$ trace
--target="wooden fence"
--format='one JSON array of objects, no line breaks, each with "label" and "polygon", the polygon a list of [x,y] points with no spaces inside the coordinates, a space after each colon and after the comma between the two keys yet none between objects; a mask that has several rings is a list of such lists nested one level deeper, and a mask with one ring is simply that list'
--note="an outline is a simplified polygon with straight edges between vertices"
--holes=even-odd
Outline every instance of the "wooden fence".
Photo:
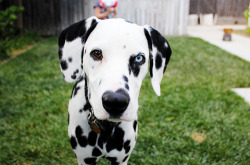
[{"label": "wooden fence", "polygon": [[[162,33],[166,35],[186,35],[187,31],[187,23],[189,8],[189,0],[133,0],[119,0],[117,10],[117,18],[123,18],[130,21],[134,22],[140,25],[144,25],[146,24],[150,25],[158,30]],[[85,1],[85,16],[90,16],[94,14],[93,8],[90,7],[94,5],[94,1],[88,0],[90,1]]]},{"label": "wooden fence", "polygon": [[82,19],[84,19],[84,1],[80,0],[26,0],[22,0],[22,5],[24,6],[25,10],[23,13],[23,23],[24,29],[30,29],[38,32],[42,35],[53,35],[57,34],[63,29],[69,25]]},{"label": "wooden fence", "polygon": [[218,18],[217,22],[220,23],[246,23],[246,21],[243,14],[244,10],[246,10],[247,9],[250,2],[250,0],[217,0],[217,12]]},{"label": "wooden fence", "polygon": [[211,13],[217,16],[217,23],[246,23],[245,19],[243,15],[244,10],[246,10],[250,2],[250,0],[203,0],[190,0],[190,5],[189,14],[195,14],[199,15],[202,14],[211,14]]},{"label": "wooden fence", "polygon": [[[87,18],[94,15],[94,11],[93,6],[96,0],[9,0],[5,0],[5,5],[9,6],[14,4],[15,5],[20,5],[24,6],[25,10],[22,14],[18,22],[22,22],[19,25],[22,29],[27,30],[32,30],[36,31],[42,35],[56,35],[63,29],[69,25],[82,19]],[[136,23],[140,25],[148,24],[157,29],[161,32],[166,35],[185,35],[187,32],[187,22],[189,7],[189,0],[122,0],[118,0],[117,17],[123,18],[131,21]]]}]

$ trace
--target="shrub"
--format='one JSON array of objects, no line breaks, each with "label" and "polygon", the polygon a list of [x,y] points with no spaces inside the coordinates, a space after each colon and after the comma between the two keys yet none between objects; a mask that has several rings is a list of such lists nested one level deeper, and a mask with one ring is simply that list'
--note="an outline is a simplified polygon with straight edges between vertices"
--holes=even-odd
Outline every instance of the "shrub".
[{"label": "shrub", "polygon": [[[17,30],[17,27],[15,26],[15,22],[17,19],[17,14],[23,11],[25,9],[22,7],[12,6],[4,10],[1,10],[0,13],[0,36],[1,38],[5,38],[10,37],[16,34]],[[0,4],[2,1],[3,0],[0,0]]]},{"label": "shrub", "polygon": [[[18,29],[15,25],[15,22],[17,18],[17,14],[23,11],[25,9],[22,7],[12,6],[8,8],[0,11],[0,60],[4,59],[7,57],[8,57],[7,51],[10,49],[7,43],[8,43],[9,38],[13,37],[17,32],[17,28]],[[0,4],[2,1],[3,0],[0,0]]]}]

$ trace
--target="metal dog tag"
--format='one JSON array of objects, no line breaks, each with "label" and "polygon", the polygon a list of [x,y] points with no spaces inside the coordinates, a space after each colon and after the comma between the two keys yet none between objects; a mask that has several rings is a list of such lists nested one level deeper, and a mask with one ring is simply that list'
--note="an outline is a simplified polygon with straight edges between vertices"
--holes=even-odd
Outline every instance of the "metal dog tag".
[{"label": "metal dog tag", "polygon": [[90,113],[88,117],[88,122],[91,128],[95,133],[99,134],[101,130],[100,131],[100,126],[97,124],[96,119],[94,115],[93,111],[91,108]]},{"label": "metal dog tag", "polygon": [[93,122],[89,122],[89,124],[91,128],[95,133],[99,134],[100,132],[100,128],[96,122],[95,121]]}]

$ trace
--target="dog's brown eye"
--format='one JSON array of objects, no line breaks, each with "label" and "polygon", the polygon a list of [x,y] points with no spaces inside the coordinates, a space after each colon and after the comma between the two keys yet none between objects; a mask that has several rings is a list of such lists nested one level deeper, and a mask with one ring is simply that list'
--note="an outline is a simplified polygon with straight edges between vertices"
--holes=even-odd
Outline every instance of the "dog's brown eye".
[{"label": "dog's brown eye", "polygon": [[91,53],[92,57],[93,56],[95,57],[93,58],[102,59],[102,51],[100,50],[93,50]]}]

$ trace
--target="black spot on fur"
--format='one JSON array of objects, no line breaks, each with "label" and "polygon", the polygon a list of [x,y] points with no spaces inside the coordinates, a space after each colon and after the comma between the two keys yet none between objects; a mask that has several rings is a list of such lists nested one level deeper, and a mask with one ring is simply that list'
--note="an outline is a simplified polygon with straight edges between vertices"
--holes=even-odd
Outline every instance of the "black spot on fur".
[{"label": "black spot on fur", "polygon": [[123,162],[127,162],[125,161],[127,160],[129,156],[127,155],[123,160]]},{"label": "black spot on fur", "polygon": [[80,37],[86,33],[86,29],[85,24],[86,20],[81,20],[83,21],[80,21],[71,25],[64,30],[62,32],[59,37],[59,45],[61,48],[64,44],[66,39],[69,43],[70,42],[77,38],[78,37]]},{"label": "black spot on fur", "polygon": [[124,144],[125,153],[127,154],[130,150],[130,140],[127,140]]},{"label": "black spot on fur", "polygon": [[89,134],[88,139],[88,144],[92,146],[94,146],[96,144],[97,134],[93,131],[92,130]]},{"label": "black spot on fur", "polygon": [[99,86],[100,86],[102,82],[100,79]]},{"label": "black spot on fur", "polygon": [[[158,50],[162,55],[162,58],[166,58],[166,60],[164,66],[163,72],[165,72],[166,69],[172,53],[170,46],[167,40],[156,30],[152,28],[151,27],[151,32],[150,30],[151,35],[152,43]],[[166,48],[166,44],[168,45]]]},{"label": "black spot on fur", "polygon": [[86,136],[83,135],[83,131],[81,127],[78,125],[76,128],[75,132],[76,136],[77,139],[80,146],[82,147],[86,147],[87,143],[87,139]]},{"label": "black spot on fur", "polygon": [[154,63],[153,59],[153,55],[150,53],[149,58],[150,56],[150,73],[151,79],[153,76],[153,61]]},{"label": "black spot on fur", "polygon": [[58,51],[60,61],[62,58],[62,50],[60,49]]},{"label": "black spot on fur", "polygon": [[[65,43],[66,35],[67,34],[67,29],[64,30],[60,34],[59,38],[58,38],[58,46],[59,46],[59,48],[62,48],[64,46]],[[59,57],[59,58],[61,58]],[[60,55],[59,55],[60,56]]]},{"label": "black spot on fur", "polygon": [[[132,55],[129,60],[129,67],[132,71],[135,77],[137,77],[140,71],[141,64],[142,66],[145,62],[145,58],[143,55],[143,60],[142,61],[138,63],[139,62],[135,62],[135,59],[137,55]],[[142,54],[137,54],[140,55]]]},{"label": "black spot on fur", "polygon": [[106,146],[107,152],[109,152],[114,149],[118,149],[116,150],[121,151],[123,146],[123,142],[124,132],[122,129],[117,126],[115,129],[115,130],[112,137],[108,139]]},{"label": "black spot on fur", "polygon": [[148,42],[148,45],[149,51],[152,51],[152,41],[150,36],[147,30],[145,29],[144,28],[144,33]]},{"label": "black spot on fur", "polygon": [[75,74],[79,73],[79,70],[77,68],[76,71],[73,73]]},{"label": "black spot on fur", "polygon": [[80,76],[77,82],[78,83],[82,82],[85,78],[83,77],[85,76]]},{"label": "black spot on fur", "polygon": [[68,60],[70,62],[72,62],[72,57],[69,57]]},{"label": "black spot on fur", "polygon": [[68,64],[67,64],[66,60],[61,60],[60,64],[62,69],[62,70],[66,70],[68,68]]},{"label": "black spot on fur", "polygon": [[95,21],[97,20],[93,20],[91,26],[83,37],[82,40],[83,43],[86,43],[87,40],[92,31],[95,29],[98,23],[98,22]]},{"label": "black spot on fur", "polygon": [[83,58],[84,52],[83,54],[84,50],[84,46],[82,49],[81,56],[81,69],[83,69]]},{"label": "black spot on fur", "polygon": [[133,124],[134,131],[136,132],[137,123],[136,119]]},{"label": "black spot on fur", "polygon": [[97,159],[98,158],[85,158],[84,161],[86,164],[95,164]]},{"label": "black spot on fur", "polygon": [[89,102],[85,102],[87,103],[85,104],[83,110],[86,111],[90,109],[91,107],[90,103]]},{"label": "black spot on fur", "polygon": [[123,78],[124,81],[127,82],[128,82],[128,77],[124,75]]},{"label": "black spot on fur", "polygon": [[125,87],[128,91],[129,89],[129,87],[127,83],[126,82]]},{"label": "black spot on fur", "polygon": [[117,158],[115,157],[107,157],[105,158],[111,162],[111,164],[117,163],[116,160],[117,162]]},{"label": "black spot on fur", "polygon": [[75,96],[80,88],[81,87],[76,86],[78,85],[78,83],[82,82],[85,78],[82,76],[80,76],[78,80],[74,86],[72,91],[71,98]]},{"label": "black spot on fur", "polygon": [[162,58],[160,54],[158,52],[155,59],[155,63],[156,69],[160,69],[162,65]]},{"label": "black spot on fur", "polygon": [[99,149],[95,147],[92,152],[92,156],[93,156],[97,157],[102,155],[102,153]]},{"label": "black spot on fur", "polygon": [[123,48],[126,49],[126,45],[124,45]]},{"label": "black spot on fur", "polygon": [[97,22],[94,18],[91,23],[91,26],[97,23]]},{"label": "black spot on fur", "polygon": [[77,145],[77,142],[75,137],[73,136],[71,136],[70,141],[72,149],[76,149]]},{"label": "black spot on fur", "polygon": [[76,79],[76,75],[72,75],[71,77],[72,79]]},{"label": "black spot on fur", "polygon": [[[79,86],[74,86],[72,94],[73,95],[70,97],[74,97],[77,93],[80,88]],[[77,85],[76,83],[75,85]]]},{"label": "black spot on fur", "polygon": [[[115,138],[120,138],[118,137],[111,136],[111,135],[114,129],[114,133],[115,131],[115,130],[118,126],[121,123],[117,123],[106,121],[108,120],[104,120],[102,121],[98,121],[98,123],[99,123],[101,127],[100,126],[101,131],[98,141],[98,145],[102,150],[103,148],[103,144],[106,143],[107,143],[107,141],[111,138],[110,142],[112,143],[112,140]],[[123,137],[122,138],[123,140]]]},{"label": "black spot on fur", "polygon": [[76,79],[76,74],[80,72],[79,71],[77,68],[73,73],[74,74],[70,77],[73,79]]},{"label": "black spot on fur", "polygon": [[132,68],[128,67],[129,73],[130,76],[131,74],[131,69]]}]

